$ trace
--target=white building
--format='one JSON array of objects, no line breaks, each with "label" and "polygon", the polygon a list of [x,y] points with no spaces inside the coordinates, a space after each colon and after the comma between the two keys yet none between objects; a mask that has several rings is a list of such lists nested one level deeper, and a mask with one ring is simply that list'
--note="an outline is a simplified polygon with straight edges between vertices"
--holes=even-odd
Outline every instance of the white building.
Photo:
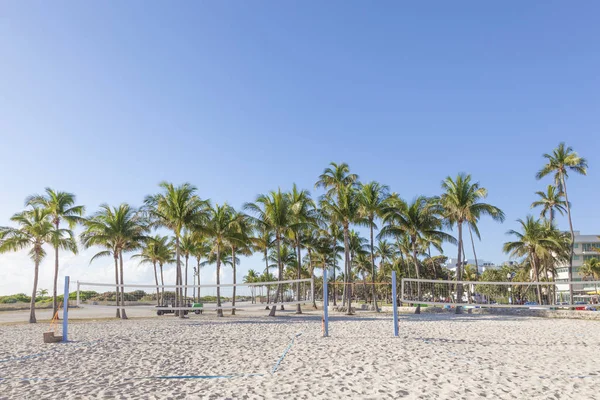
[{"label": "white building", "polygon": [[[481,273],[488,269],[495,269],[500,268],[493,263],[482,259],[478,259],[477,262],[479,273]],[[457,264],[457,258],[449,257],[443,267],[451,271],[455,272]],[[466,259],[466,264],[476,266],[475,259]]]},{"label": "white building", "polygon": [[[584,262],[591,258],[600,258],[600,253],[593,250],[595,249],[600,250],[600,238],[596,235],[581,235],[579,231],[574,231],[574,238],[573,273],[573,282],[582,282],[581,284],[574,284],[573,287],[574,294],[586,294],[586,292],[594,291],[594,285],[584,284],[583,277],[579,271]],[[565,264],[558,267],[556,281],[558,283],[568,281],[568,263]],[[564,285],[558,284],[557,286],[559,293],[564,295],[565,293],[568,295],[569,289],[568,285]]]}]

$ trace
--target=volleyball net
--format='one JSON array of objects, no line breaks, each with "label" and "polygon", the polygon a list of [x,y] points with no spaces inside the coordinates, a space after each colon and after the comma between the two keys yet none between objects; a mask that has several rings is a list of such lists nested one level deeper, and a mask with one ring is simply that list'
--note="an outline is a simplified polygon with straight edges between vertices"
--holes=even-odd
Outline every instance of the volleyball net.
[{"label": "volleyball net", "polygon": [[77,281],[77,305],[81,307],[143,308],[156,310],[159,315],[178,310],[192,311],[198,314],[204,311],[224,310],[229,309],[242,310],[246,308],[264,308],[268,306],[282,306],[308,303],[313,302],[314,290],[314,283],[311,278],[293,280],[231,284],[171,285],[141,284],[125,284],[86,282]]},{"label": "volleyball net", "polygon": [[[591,281],[555,282],[494,282],[435,280],[404,278],[401,283],[400,300],[408,304],[477,306],[484,307],[538,307],[542,308],[588,306],[598,305],[599,294],[596,287],[600,286],[600,282]],[[570,298],[569,288],[572,284],[574,293],[572,302]]]}]

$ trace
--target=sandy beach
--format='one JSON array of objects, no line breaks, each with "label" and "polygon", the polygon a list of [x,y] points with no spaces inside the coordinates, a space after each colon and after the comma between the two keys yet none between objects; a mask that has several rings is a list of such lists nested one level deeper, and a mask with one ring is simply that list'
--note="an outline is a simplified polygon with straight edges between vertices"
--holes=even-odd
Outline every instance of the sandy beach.
[{"label": "sandy beach", "polygon": [[[600,373],[597,361],[600,332],[597,321],[569,320],[481,315],[402,315],[400,321],[400,338],[392,337],[391,316],[366,314],[355,317],[332,316],[329,339],[321,337],[320,313],[302,315],[285,314],[275,318],[248,316],[217,318],[211,315],[195,316],[182,320],[170,317],[117,320],[76,321],[70,324],[70,344],[43,345],[41,337],[48,324],[0,324],[0,395],[1,399],[31,398],[184,399],[190,398],[280,399],[345,398],[378,399],[383,398],[460,399],[491,398],[495,399],[552,398],[596,399]],[[161,379],[157,376],[212,375],[239,375],[228,378],[188,379]],[[293,337],[295,341],[281,360]]]}]

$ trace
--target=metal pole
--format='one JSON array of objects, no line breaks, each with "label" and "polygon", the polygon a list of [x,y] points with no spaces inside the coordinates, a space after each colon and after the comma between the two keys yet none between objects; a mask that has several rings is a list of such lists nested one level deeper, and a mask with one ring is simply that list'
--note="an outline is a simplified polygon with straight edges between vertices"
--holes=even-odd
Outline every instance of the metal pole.
[{"label": "metal pole", "polygon": [[323,270],[323,312],[324,324],[323,337],[328,337],[328,295],[327,274],[327,270],[325,267]]},{"label": "metal pole", "polygon": [[68,339],[68,308],[69,290],[69,286],[70,280],[69,276],[65,276],[64,294],[63,301],[63,334],[62,341],[67,343]]},{"label": "metal pole", "polygon": [[79,308],[80,304],[80,284],[78,280],[77,283],[77,299],[76,304]]},{"label": "metal pole", "polygon": [[393,308],[393,312],[394,332],[394,336],[398,336],[399,332],[398,323],[398,315],[397,302],[396,291],[397,293],[396,286],[396,271],[392,271],[392,288]]}]

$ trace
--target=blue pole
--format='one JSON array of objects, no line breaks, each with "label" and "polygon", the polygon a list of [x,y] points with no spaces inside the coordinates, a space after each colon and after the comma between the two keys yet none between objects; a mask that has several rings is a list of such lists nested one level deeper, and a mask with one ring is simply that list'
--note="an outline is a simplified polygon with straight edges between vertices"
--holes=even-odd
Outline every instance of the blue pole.
[{"label": "blue pole", "polygon": [[396,271],[392,271],[392,290],[393,306],[393,310],[394,332],[394,336],[399,336],[398,317],[397,300],[397,296],[396,291],[397,293],[396,284]]},{"label": "blue pole", "polygon": [[323,337],[328,337],[328,295],[327,274],[327,270],[325,267],[323,270],[323,302],[324,324],[324,328]]},{"label": "blue pole", "polygon": [[69,290],[69,286],[70,280],[69,276],[65,276],[64,294],[63,301],[63,336],[62,341],[67,343],[68,339],[68,308]]}]

